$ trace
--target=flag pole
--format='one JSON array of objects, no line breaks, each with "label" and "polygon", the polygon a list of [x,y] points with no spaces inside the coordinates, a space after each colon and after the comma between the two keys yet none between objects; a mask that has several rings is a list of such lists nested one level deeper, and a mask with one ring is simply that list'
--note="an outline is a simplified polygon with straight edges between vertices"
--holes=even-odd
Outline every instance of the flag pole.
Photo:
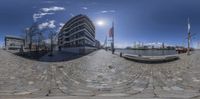
[{"label": "flag pole", "polygon": [[188,35],[187,39],[188,37],[188,42],[187,55],[190,55],[190,46],[191,36],[190,27],[191,29],[190,23],[190,19],[188,17]]},{"label": "flag pole", "polygon": [[115,51],[114,42],[114,18],[113,16],[112,29],[112,33],[113,31],[112,36],[112,43],[111,48],[112,46],[112,53],[113,55]]},{"label": "flag pole", "polygon": [[107,52],[107,34],[106,36],[105,43],[105,48]]}]

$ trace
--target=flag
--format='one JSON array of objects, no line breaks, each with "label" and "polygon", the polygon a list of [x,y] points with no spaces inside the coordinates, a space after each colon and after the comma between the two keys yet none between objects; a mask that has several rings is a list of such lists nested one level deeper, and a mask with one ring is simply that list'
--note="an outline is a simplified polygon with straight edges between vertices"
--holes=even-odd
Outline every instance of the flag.
[{"label": "flag", "polygon": [[113,39],[114,35],[114,24],[113,22],[112,26],[109,31],[109,37],[112,37]]},{"label": "flag", "polygon": [[109,33],[109,37],[113,37],[114,35],[114,28],[112,28],[114,27],[110,28]]}]

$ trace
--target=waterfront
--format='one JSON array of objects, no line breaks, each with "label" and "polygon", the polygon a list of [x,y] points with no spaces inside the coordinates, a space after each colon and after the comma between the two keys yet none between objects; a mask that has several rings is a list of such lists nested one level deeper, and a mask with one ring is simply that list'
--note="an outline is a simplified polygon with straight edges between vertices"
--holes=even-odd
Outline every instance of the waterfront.
[{"label": "waterfront", "polygon": [[176,50],[149,50],[151,49],[147,50],[138,50],[124,49],[119,49],[115,51],[117,52],[121,52],[125,54],[141,55],[146,56],[159,56],[168,55],[172,55],[177,54]]},{"label": "waterfront", "polygon": [[15,97],[15,98],[28,97],[33,97],[60,96],[64,96],[93,97],[105,97],[110,96],[140,98],[192,98],[199,98],[200,94],[199,89],[200,81],[199,72],[200,68],[199,63],[200,55],[199,51],[192,55],[187,57],[185,54],[181,54],[179,60],[167,63],[155,64],[149,64],[139,63],[131,61],[121,58],[117,55],[112,55],[111,52],[103,50],[99,50],[87,55],[73,60],[60,62],[43,62],[26,59],[15,55],[6,51],[0,50],[0,90],[0,98]]}]

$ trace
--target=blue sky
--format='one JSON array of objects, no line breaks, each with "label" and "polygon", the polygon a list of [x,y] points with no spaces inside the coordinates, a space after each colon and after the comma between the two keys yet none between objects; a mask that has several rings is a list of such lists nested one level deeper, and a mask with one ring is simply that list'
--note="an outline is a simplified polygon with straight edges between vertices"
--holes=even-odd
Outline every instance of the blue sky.
[{"label": "blue sky", "polygon": [[196,34],[192,41],[194,46],[200,40],[200,36],[198,32],[200,31],[198,27],[200,24],[200,11],[199,13],[200,5],[200,1],[196,0],[19,0],[0,0],[0,42],[3,43],[4,35],[18,35],[20,36],[24,34],[24,29],[29,26],[35,22],[39,23],[41,28],[48,26],[52,28],[58,29],[72,17],[78,14],[85,14],[89,16],[94,23],[100,20],[105,21],[105,26],[100,26],[96,25],[96,38],[102,42],[104,42],[105,36],[111,26],[112,21],[114,18],[115,28],[115,34],[116,46],[122,47],[127,46],[132,46],[134,42],[140,41],[145,43],[164,42],[170,45],[186,45],[187,27],[187,18],[190,17],[191,23],[191,32]]}]

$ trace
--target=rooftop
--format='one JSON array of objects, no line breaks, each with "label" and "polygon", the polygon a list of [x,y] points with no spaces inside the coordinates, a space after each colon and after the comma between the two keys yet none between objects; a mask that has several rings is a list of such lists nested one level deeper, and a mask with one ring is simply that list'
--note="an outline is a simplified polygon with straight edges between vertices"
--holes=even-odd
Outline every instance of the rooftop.
[{"label": "rooftop", "polygon": [[25,39],[19,36],[11,35],[6,35],[5,38],[9,38],[18,39]]}]

